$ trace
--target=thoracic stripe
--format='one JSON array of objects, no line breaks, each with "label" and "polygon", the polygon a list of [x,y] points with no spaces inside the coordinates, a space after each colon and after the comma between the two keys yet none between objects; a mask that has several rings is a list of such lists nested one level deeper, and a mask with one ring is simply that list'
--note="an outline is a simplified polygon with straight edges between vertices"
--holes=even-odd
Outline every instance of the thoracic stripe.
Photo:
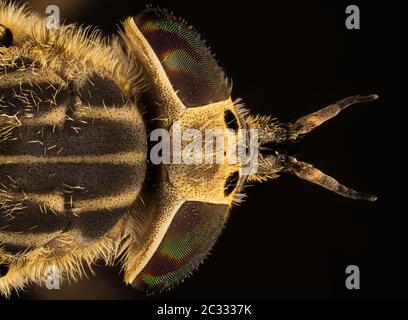
[{"label": "thoracic stripe", "polygon": [[[20,58],[8,65],[3,63],[0,74],[0,244],[33,247],[45,244],[62,232],[74,229],[81,233],[85,242],[101,236],[114,225],[138,197],[146,173],[147,141],[143,119],[135,103],[125,98],[122,91],[113,79],[94,73],[71,80],[65,80],[55,72],[41,68],[28,58]],[[97,231],[93,225],[97,222]]]},{"label": "thoracic stripe", "polygon": [[121,164],[132,165],[136,165],[140,163],[144,163],[146,160],[146,155],[142,153],[130,152],[125,153],[110,154],[100,155],[88,155],[66,156],[36,156],[30,155],[8,156],[0,156],[0,165],[9,164],[54,164],[58,163],[63,164],[110,164],[116,165]]}]

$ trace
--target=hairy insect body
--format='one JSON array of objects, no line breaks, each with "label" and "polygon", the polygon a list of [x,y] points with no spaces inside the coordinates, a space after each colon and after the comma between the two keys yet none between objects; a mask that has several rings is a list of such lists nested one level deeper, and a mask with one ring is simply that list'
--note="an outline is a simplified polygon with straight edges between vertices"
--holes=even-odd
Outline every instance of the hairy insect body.
[{"label": "hairy insect body", "polygon": [[[120,236],[112,242],[99,240],[108,236],[126,213],[131,204],[136,201],[142,186],[146,172],[147,136],[143,119],[135,99],[131,99],[110,65],[115,64],[114,58],[104,66],[99,59],[106,54],[101,42],[98,47],[92,47],[89,40],[79,33],[66,28],[66,38],[59,43],[51,34],[38,35],[38,39],[27,37],[19,47],[6,48],[0,56],[0,263],[9,268],[7,276],[0,279],[0,291],[7,294],[12,286],[19,286],[23,278],[38,273],[41,279],[43,269],[26,265],[30,256],[35,254],[37,261],[48,261],[66,270],[76,269],[76,256],[73,252],[86,251],[84,247],[110,254],[120,241]],[[6,23],[9,31],[26,17],[19,9],[1,6],[1,23]],[[34,29],[45,32],[39,21],[33,16],[30,21]],[[127,87],[137,95],[138,79],[133,76],[133,84]],[[62,47],[72,45],[80,49],[70,54]],[[104,250],[103,246],[112,246],[112,251]],[[44,41],[44,48],[40,47],[39,41]],[[89,263],[94,259],[89,252]],[[10,269],[12,264],[17,270]],[[56,48],[50,48],[51,42]],[[76,44],[74,36],[78,36]]]},{"label": "hairy insect body", "polygon": [[[23,56],[14,60],[10,67],[3,67],[7,77],[0,80],[2,99],[8,103],[2,106],[1,120],[10,128],[3,134],[0,161],[2,189],[8,208],[1,222],[0,240],[5,249],[12,244],[15,250],[23,252],[30,248],[41,246],[63,232],[76,231],[83,242],[95,241],[114,225],[138,196],[143,182],[146,169],[146,133],[142,118],[137,106],[125,100],[122,90],[112,80],[96,74],[84,75],[80,82],[65,80],[55,73],[41,70],[30,57]],[[32,230],[31,236],[23,238],[19,243],[15,241],[14,234],[19,228]],[[99,221],[101,230],[93,228],[95,220]],[[101,224],[105,219],[106,225]]]},{"label": "hairy insect body", "polygon": [[[267,116],[251,116],[241,104],[231,99],[231,85],[200,37],[183,21],[164,11],[151,8],[124,22],[120,36],[107,41],[94,31],[69,25],[57,30],[47,30],[43,19],[20,8],[0,1],[0,293],[7,296],[15,289],[22,289],[29,282],[44,284],[48,268],[56,266],[64,279],[77,280],[99,259],[107,263],[122,262],[125,283],[147,292],[161,291],[181,281],[199,266],[210,251],[228,219],[232,205],[242,200],[244,183],[276,178],[280,172],[289,172],[344,196],[357,199],[376,200],[373,196],[349,189],[310,165],[283,154],[261,155],[256,161],[259,170],[246,174],[248,163],[170,163],[154,165],[148,160],[149,150],[148,137],[151,130],[161,128],[169,131],[193,129],[203,134],[207,129],[226,131],[236,144],[247,146],[254,143],[256,149],[262,150],[262,145],[295,140],[354,103],[375,100],[376,96],[358,96],[342,100],[290,124],[281,124]],[[237,135],[240,129],[258,130],[259,141],[250,141]],[[226,155],[230,150],[227,143],[220,146]]]}]

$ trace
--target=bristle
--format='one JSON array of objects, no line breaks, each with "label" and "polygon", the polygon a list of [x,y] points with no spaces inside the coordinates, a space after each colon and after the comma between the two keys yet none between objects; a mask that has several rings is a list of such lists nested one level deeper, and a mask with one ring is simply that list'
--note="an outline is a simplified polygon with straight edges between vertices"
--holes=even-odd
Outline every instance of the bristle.
[{"label": "bristle", "polygon": [[237,99],[233,102],[235,109],[240,116],[244,118],[248,116],[249,114],[249,110],[246,106],[242,101],[240,98],[238,99]]},{"label": "bristle", "polygon": [[287,138],[287,131],[276,118],[274,118],[268,115],[248,115],[245,119],[249,129],[258,129],[258,136],[260,144],[271,142],[279,143],[285,141]]},{"label": "bristle", "polygon": [[261,183],[270,180],[275,179],[279,177],[279,173],[284,168],[277,164],[273,157],[265,157],[261,156],[258,160],[258,171],[253,175],[248,176],[247,181],[248,182],[256,182]]}]

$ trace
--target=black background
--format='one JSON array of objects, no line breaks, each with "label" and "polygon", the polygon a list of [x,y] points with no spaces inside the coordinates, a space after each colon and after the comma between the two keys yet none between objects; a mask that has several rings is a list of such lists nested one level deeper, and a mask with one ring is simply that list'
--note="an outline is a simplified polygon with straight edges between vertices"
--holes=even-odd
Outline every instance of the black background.
[{"label": "black background", "polygon": [[[186,19],[201,33],[234,84],[233,98],[241,97],[253,113],[271,114],[283,121],[291,121],[349,95],[378,93],[381,100],[351,108],[306,136],[301,142],[290,148],[290,152],[336,178],[347,186],[377,195],[379,200],[374,203],[346,199],[291,176],[283,176],[277,180],[247,188],[248,197],[245,203],[233,209],[230,221],[209,258],[193,276],[172,290],[147,299],[244,299],[289,299],[338,298],[342,299],[391,298],[408,298],[405,225],[401,219],[406,208],[390,206],[399,198],[405,200],[391,176],[402,182],[404,159],[400,153],[405,144],[393,147],[392,141],[402,136],[403,127],[396,125],[406,104],[397,99],[396,77],[402,45],[402,11],[389,1],[375,2],[293,1],[179,1],[68,1],[29,1],[33,9],[44,13],[48,4],[60,5],[62,18],[68,21],[94,25],[111,35],[126,16],[137,14],[148,4],[159,5]],[[64,283],[61,290],[53,291],[32,286],[20,298],[79,299],[146,299],[143,295],[124,285],[118,268],[96,267],[96,276],[71,285]],[[350,4],[359,5],[361,12],[361,30],[346,30],[345,25],[345,8]],[[346,267],[352,264],[359,265],[361,273],[361,290],[348,291],[345,287]]]}]

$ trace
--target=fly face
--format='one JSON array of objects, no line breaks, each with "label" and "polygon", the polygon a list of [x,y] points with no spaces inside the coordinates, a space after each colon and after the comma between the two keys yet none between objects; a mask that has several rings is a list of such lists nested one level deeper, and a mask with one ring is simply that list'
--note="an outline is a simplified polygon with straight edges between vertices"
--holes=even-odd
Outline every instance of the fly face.
[{"label": "fly face", "polygon": [[[244,184],[248,181],[263,181],[274,178],[281,172],[289,172],[344,196],[358,199],[375,200],[373,196],[349,189],[310,165],[283,154],[262,155],[262,145],[295,140],[354,103],[374,100],[376,96],[358,96],[345,99],[290,124],[282,124],[267,116],[253,116],[231,97],[231,85],[202,40],[185,22],[164,11],[151,9],[125,21],[121,37],[107,45],[99,37],[66,25],[57,31],[46,31],[43,22],[14,7],[2,5],[0,9],[0,108],[0,293],[8,295],[13,288],[22,288],[27,281],[44,284],[47,267],[57,266],[65,278],[76,279],[82,275],[84,262],[90,265],[99,258],[110,264],[120,257],[123,264],[125,282],[147,292],[161,291],[181,281],[200,265],[210,251],[228,219],[233,203],[241,200]],[[148,136],[153,137],[157,128],[169,133],[168,140],[162,140],[162,149],[155,144],[148,149]],[[28,34],[20,32],[28,27],[34,31]],[[139,103],[143,91],[147,102]],[[209,132],[213,132],[212,140],[205,139]],[[240,158],[239,149],[248,157]],[[230,154],[238,156],[232,162]]]},{"label": "fly face", "polygon": [[[174,122],[170,128],[171,145],[171,162],[166,168],[170,182],[186,200],[190,200],[230,205],[234,200],[238,200],[239,196],[235,191],[235,187],[241,181],[240,176],[244,177],[238,157],[238,145],[246,145],[246,136],[242,134],[237,114],[243,112],[235,107],[231,99],[225,101],[187,109],[179,119]],[[181,139],[187,134],[187,139]],[[189,133],[193,136],[190,140]]]},{"label": "fly face", "polygon": [[[375,100],[377,96],[358,96],[345,99],[312,114],[304,117],[294,123],[282,124],[268,116],[252,116],[238,103],[232,102],[230,86],[223,73],[201,39],[182,21],[163,11],[152,9],[148,9],[136,18],[127,20],[124,25],[126,43],[142,64],[150,85],[150,91],[154,96],[158,105],[162,107],[170,133],[177,124],[179,130],[197,129],[203,137],[205,129],[219,129],[230,133],[234,142],[239,145],[244,145],[244,150],[253,147],[260,151],[265,144],[292,141],[312,130],[347,107],[355,103]],[[155,225],[155,233],[160,236],[149,238],[153,245],[148,248],[141,263],[129,263],[132,267],[127,270],[126,280],[138,288],[147,291],[160,291],[173,285],[194,270],[211,249],[228,217],[230,209],[235,200],[239,200],[245,181],[264,181],[275,178],[282,172],[289,172],[344,196],[357,199],[376,200],[374,196],[358,192],[346,187],[309,164],[297,160],[293,157],[277,153],[268,156],[260,154],[259,158],[251,158],[247,161],[231,164],[226,159],[223,163],[179,164],[171,163],[164,166],[167,185],[173,196],[166,204],[177,210],[159,210],[162,214]],[[243,129],[256,131],[259,140],[254,141],[237,133]],[[226,142],[221,145],[221,153],[228,154],[230,145]],[[249,162],[253,163],[255,170],[246,170]],[[163,224],[163,217],[170,217]],[[186,145],[181,141],[181,150]],[[202,159],[209,155],[203,152]]]},{"label": "fly face", "polygon": [[[161,165],[162,175],[157,179],[161,194],[156,205],[151,208],[152,220],[142,241],[144,245],[141,250],[130,251],[125,264],[125,281],[144,291],[160,291],[169,287],[182,280],[198,267],[211,249],[229,216],[229,211],[234,200],[238,200],[245,176],[241,174],[241,167],[239,163],[230,163],[226,157],[220,161],[216,161],[217,152],[226,155],[229,151],[228,138],[236,145],[242,140],[238,134],[240,128],[244,126],[243,115],[244,111],[232,101],[230,94],[230,86],[224,74],[203,42],[193,30],[182,21],[164,11],[149,9],[135,18],[129,19],[124,23],[124,38],[128,48],[142,64],[154,105],[161,108],[160,117],[165,119],[161,126],[170,132],[170,148],[163,152],[169,152],[169,162]],[[192,141],[177,138],[190,130],[196,132],[199,139],[204,138],[208,131],[216,131],[227,134],[221,138],[221,143],[212,145],[209,152],[205,151],[210,142],[199,140],[199,151],[194,148],[189,149],[188,144]],[[142,194],[146,203],[155,203],[148,194]],[[196,158],[191,161],[185,161],[185,152],[189,158]]]}]

